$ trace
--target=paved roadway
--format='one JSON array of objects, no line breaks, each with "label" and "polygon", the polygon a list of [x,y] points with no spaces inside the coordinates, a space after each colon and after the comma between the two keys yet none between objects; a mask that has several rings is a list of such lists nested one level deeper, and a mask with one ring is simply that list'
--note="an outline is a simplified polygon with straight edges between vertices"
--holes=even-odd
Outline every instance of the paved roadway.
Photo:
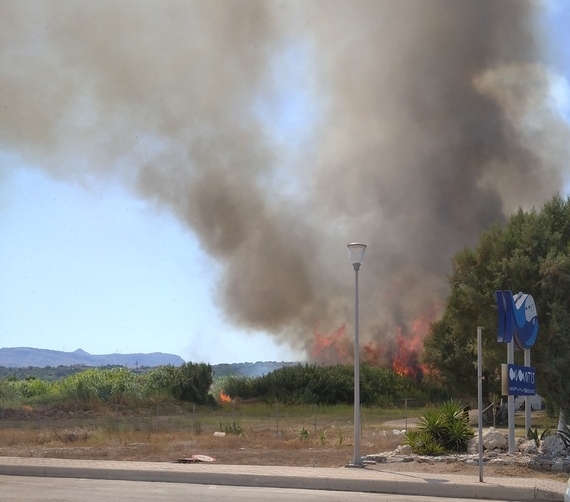
[{"label": "paved roadway", "polygon": [[[48,478],[17,476],[0,476],[1,497],[2,502],[112,502],[116,501],[159,502],[187,502],[191,500],[195,502],[248,502],[252,501],[285,502],[373,502],[434,502],[443,499],[433,497],[311,490],[252,487],[240,487],[153,482],[54,478]],[[474,499],[444,498],[449,502],[474,502]]]},{"label": "paved roadway", "polygon": [[[156,462],[54,459],[26,457],[0,457],[0,476],[20,476],[27,479],[33,476],[40,482],[63,480],[70,484],[80,482],[90,486],[87,480],[108,480],[113,483],[120,482],[137,482],[154,488],[167,483],[181,486],[182,493],[188,496],[188,485],[216,486],[232,493],[234,488],[260,493],[257,489],[315,490],[308,493],[313,494],[324,490],[326,498],[331,499],[326,493],[351,492],[352,497],[337,499],[342,500],[364,497],[367,492],[378,500],[383,496],[393,501],[396,495],[410,498],[416,496],[453,499],[504,500],[523,502],[562,501],[566,483],[540,478],[486,478],[481,484],[475,476],[436,473],[390,472],[390,464],[381,464],[364,468],[311,468],[271,466],[225,465],[216,463],[186,464]],[[49,492],[46,485],[45,491],[38,500],[90,500],[86,498],[45,498]],[[7,500],[4,496],[10,493],[1,483],[0,488],[0,501]],[[160,496],[155,494],[152,498],[139,500],[154,500]],[[28,500],[21,496],[12,500]],[[268,496],[267,500],[277,500],[272,496]],[[109,500],[104,498],[91,500]]]}]

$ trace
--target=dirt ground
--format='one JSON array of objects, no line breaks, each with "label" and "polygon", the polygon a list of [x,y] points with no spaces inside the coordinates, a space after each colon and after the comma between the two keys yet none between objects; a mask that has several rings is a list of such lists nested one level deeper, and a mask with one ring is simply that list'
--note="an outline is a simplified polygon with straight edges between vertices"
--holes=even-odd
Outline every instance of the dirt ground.
[{"label": "dirt ground", "polygon": [[[80,446],[72,444],[61,444],[56,441],[43,444],[23,444],[7,446],[0,446],[0,456],[17,456],[48,458],[91,459],[100,459],[128,461],[176,462],[197,455],[212,457],[216,463],[227,464],[267,465],[321,467],[342,467],[352,460],[354,451],[352,444],[329,446],[320,446],[298,440],[251,442],[244,438],[222,437],[212,441],[168,439],[159,445],[149,442],[124,443],[111,440],[99,445]],[[478,477],[479,467],[455,461],[452,456],[443,462],[416,461],[379,463],[367,468],[395,472],[423,472],[463,474]],[[567,474],[542,472],[513,463],[509,465],[484,465],[484,476],[493,477],[499,476],[516,477],[543,477],[565,482],[568,478]],[[380,450],[364,440],[361,450],[362,454],[376,454],[391,450]]]},{"label": "dirt ground", "polygon": [[[54,446],[0,447],[0,456],[14,456],[80,459],[102,459],[128,461],[152,461],[175,462],[197,454],[212,457],[216,463],[231,464],[296,466],[317,467],[342,467],[352,460],[353,449],[350,445],[345,448],[306,448],[236,447],[221,445],[216,448],[201,448],[193,442],[179,442],[170,445],[163,451],[157,451],[152,445],[146,444],[113,445],[83,447],[63,446]],[[399,462],[381,463],[367,467],[376,470],[384,470],[392,472],[421,472],[463,474],[478,477],[479,467],[457,462],[448,462]],[[484,476],[493,477],[543,477],[565,482],[569,475],[558,473],[548,473],[513,464],[514,465],[484,465]]]},{"label": "dirt ground", "polygon": [[[319,437],[309,434],[305,437],[299,437],[298,427],[276,433],[271,429],[250,430],[240,434],[225,434],[208,432],[194,433],[176,430],[158,432],[154,431],[117,431],[101,428],[74,427],[72,423],[58,421],[56,425],[37,427],[23,427],[21,423],[0,423],[0,456],[83,459],[103,459],[125,461],[175,462],[197,455],[212,457],[216,463],[231,464],[325,467],[342,467],[352,460],[354,451],[350,426],[342,429],[332,427]],[[467,465],[450,456],[444,462],[416,461],[379,463],[368,468],[396,472],[423,472],[463,474],[479,477],[479,466]],[[402,441],[402,436],[392,434],[392,427],[398,428],[398,423],[386,423],[384,428],[363,430],[360,453],[368,455],[392,452]],[[566,482],[568,474],[538,471],[518,464],[505,455],[506,465],[484,464],[484,476],[533,477],[543,477]]]}]

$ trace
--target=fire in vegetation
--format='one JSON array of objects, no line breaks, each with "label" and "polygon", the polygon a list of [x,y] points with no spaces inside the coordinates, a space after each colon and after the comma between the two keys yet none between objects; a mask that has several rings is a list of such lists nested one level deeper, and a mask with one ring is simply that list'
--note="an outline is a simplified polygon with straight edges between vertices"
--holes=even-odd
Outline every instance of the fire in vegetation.
[{"label": "fire in vegetation", "polygon": [[327,335],[315,331],[314,334],[313,344],[310,353],[311,358],[315,361],[326,365],[330,365],[349,362],[354,358],[351,349],[351,343],[346,334],[346,326],[343,324],[331,334]]},{"label": "fire in vegetation", "polygon": [[396,357],[392,360],[392,367],[395,372],[403,376],[419,379],[421,376],[421,369],[418,360],[422,345],[422,340],[417,336],[410,338],[404,338],[399,328],[396,341],[397,345]]},{"label": "fire in vegetation", "polygon": [[[360,358],[361,362],[374,366],[383,366],[390,367],[400,375],[412,378],[419,381],[427,371],[419,361],[420,355],[423,348],[423,342],[429,330],[429,326],[433,319],[430,315],[424,314],[416,319],[408,329],[398,325],[395,337],[385,340],[382,345],[374,341],[365,342],[361,347]],[[311,359],[316,362],[327,365],[340,364],[352,364],[354,360],[353,353],[353,338],[347,334],[346,325],[343,324],[331,334],[327,335],[315,331],[313,342],[310,352]]]},{"label": "fire in vegetation", "polygon": [[222,392],[220,392],[219,398],[221,402],[231,402],[231,397],[228,395]]}]

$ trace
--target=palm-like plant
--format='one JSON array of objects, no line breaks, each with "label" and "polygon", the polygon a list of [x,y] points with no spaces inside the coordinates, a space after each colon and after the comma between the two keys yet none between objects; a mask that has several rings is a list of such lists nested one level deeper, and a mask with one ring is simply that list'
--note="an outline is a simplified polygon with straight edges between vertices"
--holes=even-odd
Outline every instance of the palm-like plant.
[{"label": "palm-like plant", "polygon": [[408,431],[405,436],[405,444],[410,445],[414,453],[426,455],[438,455],[447,452],[456,452],[467,451],[467,441],[475,434],[469,423],[468,417],[464,412],[464,408],[454,401],[448,401],[438,408],[428,409],[419,420],[417,430]]}]

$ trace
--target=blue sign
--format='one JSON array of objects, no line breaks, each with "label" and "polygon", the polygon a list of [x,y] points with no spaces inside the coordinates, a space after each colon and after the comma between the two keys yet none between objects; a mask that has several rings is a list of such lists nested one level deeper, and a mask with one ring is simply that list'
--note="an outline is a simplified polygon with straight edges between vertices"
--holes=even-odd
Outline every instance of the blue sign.
[{"label": "blue sign", "polygon": [[510,343],[514,339],[518,347],[522,349],[530,349],[535,342],[537,337],[539,326],[536,307],[533,297],[531,295],[520,292],[513,296],[510,290],[495,292],[498,309],[498,330],[497,341],[500,343]]},{"label": "blue sign", "polygon": [[[535,369],[532,367],[522,366],[511,364],[503,364],[503,392],[504,394],[506,389],[506,395],[525,396],[535,395]],[[507,388],[504,387],[506,381]]]}]

